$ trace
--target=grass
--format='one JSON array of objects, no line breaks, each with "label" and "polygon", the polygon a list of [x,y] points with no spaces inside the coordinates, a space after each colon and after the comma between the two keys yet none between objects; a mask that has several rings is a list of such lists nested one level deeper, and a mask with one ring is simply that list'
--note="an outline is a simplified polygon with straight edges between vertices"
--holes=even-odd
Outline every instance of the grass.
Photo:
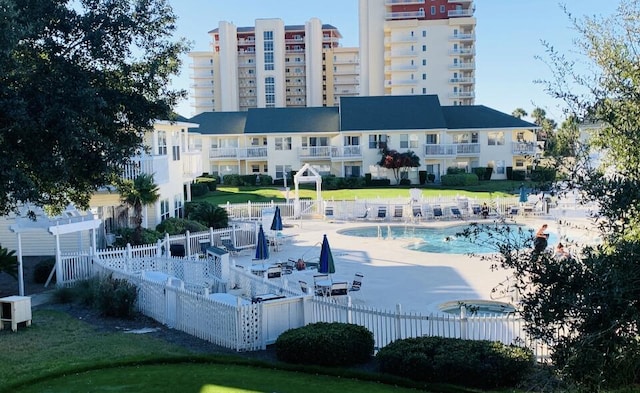
[{"label": "grass", "polygon": [[[118,391],[155,392],[197,391],[204,392],[304,392],[348,391],[353,393],[404,392],[417,391],[378,382],[379,379],[401,383],[405,386],[416,385],[388,377],[354,370],[334,369],[270,363],[227,354],[209,355],[196,354],[178,346],[144,334],[129,334],[97,331],[94,327],[61,311],[47,310],[34,310],[32,327],[21,327],[16,334],[7,329],[0,332],[0,392],[108,392]],[[450,392],[469,392],[465,389],[448,386],[443,388]]]},{"label": "grass", "polygon": [[[196,201],[207,201],[213,204],[222,205],[227,203],[266,202],[285,202],[285,193],[279,187],[234,187],[218,186],[217,190],[204,196],[192,198]],[[482,182],[476,186],[461,187],[453,189],[442,187],[438,185],[432,185],[422,188],[422,194],[426,197],[437,197],[468,196],[483,199],[489,199],[497,197],[512,196],[523,182],[506,180],[504,181],[494,181]],[[410,198],[409,187],[386,187],[382,188],[345,189],[335,190],[322,190],[322,199],[327,200],[345,200],[382,198],[382,199],[401,198]],[[316,190],[306,185],[298,190],[301,199],[316,199]],[[290,198],[294,197],[295,189],[289,192]],[[525,183],[526,187],[531,188],[533,184]]]}]

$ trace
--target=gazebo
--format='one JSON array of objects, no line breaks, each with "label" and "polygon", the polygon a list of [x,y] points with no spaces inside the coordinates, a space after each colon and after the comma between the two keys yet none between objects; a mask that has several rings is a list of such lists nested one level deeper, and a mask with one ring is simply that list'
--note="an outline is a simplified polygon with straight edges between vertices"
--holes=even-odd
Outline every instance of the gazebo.
[{"label": "gazebo", "polygon": [[[321,192],[322,176],[317,172],[318,171],[306,162],[296,173],[294,176],[295,193],[294,212],[294,217],[299,217],[301,213],[300,210],[301,210],[299,198],[299,183],[302,182],[316,182],[316,197],[318,209],[321,209],[322,196]],[[307,171],[311,173],[307,175]]]},{"label": "gazebo", "polygon": [[[55,256],[56,261],[54,267],[58,278],[62,276],[61,261],[60,236],[65,234],[78,233],[89,230],[91,234],[91,246],[94,251],[96,248],[96,230],[102,225],[102,220],[95,217],[92,212],[82,212],[77,210],[71,206],[64,210],[61,215],[53,217],[48,216],[41,208],[30,206],[24,206],[21,210],[21,214],[15,219],[15,223],[8,228],[17,235],[18,280],[19,288],[19,295],[24,297],[24,278],[23,269],[22,234],[26,232],[38,231],[50,234],[55,236],[56,251]],[[28,211],[32,211],[36,213],[36,221],[26,216]]]}]

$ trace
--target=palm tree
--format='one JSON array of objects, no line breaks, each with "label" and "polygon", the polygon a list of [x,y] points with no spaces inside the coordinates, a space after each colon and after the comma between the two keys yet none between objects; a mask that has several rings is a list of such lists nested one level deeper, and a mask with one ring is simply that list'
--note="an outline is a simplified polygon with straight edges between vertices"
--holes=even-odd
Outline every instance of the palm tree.
[{"label": "palm tree", "polygon": [[520,108],[516,108],[512,113],[512,117],[513,116],[519,119],[528,116],[528,114],[524,109]]},{"label": "palm tree", "polygon": [[220,228],[224,228],[228,226],[228,214],[227,210],[218,206],[214,205],[209,202],[204,201],[197,204],[194,209],[189,215],[189,219],[197,221],[207,226],[215,229]]},{"label": "palm tree", "polygon": [[154,179],[152,174],[143,174],[138,175],[134,180],[123,180],[118,187],[122,202],[133,208],[134,212],[134,220],[135,228],[133,240],[137,244],[142,244],[142,226],[143,218],[142,213],[143,207],[157,202],[160,197],[158,190],[158,186],[154,183]]},{"label": "palm tree", "polygon": [[18,275],[18,261],[15,255],[15,251],[4,248],[0,246],[0,273],[7,273],[15,279],[17,279]]}]

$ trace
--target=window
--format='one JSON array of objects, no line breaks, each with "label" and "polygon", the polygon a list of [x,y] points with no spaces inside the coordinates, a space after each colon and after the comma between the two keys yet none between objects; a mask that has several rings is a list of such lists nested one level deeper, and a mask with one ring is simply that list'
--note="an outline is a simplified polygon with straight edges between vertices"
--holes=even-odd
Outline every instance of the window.
[{"label": "window", "polygon": [[172,157],[173,161],[179,161],[180,159],[180,133],[176,132],[172,132]]},{"label": "window", "polygon": [[344,136],[344,145],[347,146],[358,146],[360,145],[359,138],[361,137],[357,136]]},{"label": "window", "polygon": [[273,31],[264,31],[263,33],[264,43],[263,47],[264,51],[264,69],[268,71],[269,70],[274,70],[274,48],[273,35]]},{"label": "window", "polygon": [[160,201],[160,205],[161,213],[160,211],[161,218],[160,216],[161,221],[163,221],[169,218],[170,218],[169,203],[169,199],[165,199]]},{"label": "window", "polygon": [[260,165],[258,164],[252,164],[251,167],[251,172],[254,173],[260,173]]},{"label": "window", "polygon": [[182,195],[177,193],[174,197],[174,217],[181,218],[183,218],[184,214],[183,209],[183,204]]},{"label": "window", "polygon": [[427,94],[427,90],[426,92],[427,89],[426,88],[422,88],[422,94]]},{"label": "window", "polygon": [[265,80],[265,97],[266,107],[274,107],[275,105],[275,78],[273,77],[266,77]]},{"label": "window", "polygon": [[426,73],[423,73],[422,75],[422,79],[425,80],[426,80]]},{"label": "window", "polygon": [[436,144],[440,143],[438,142],[439,138],[438,139],[438,134],[426,134],[426,144]]},{"label": "window", "polygon": [[275,150],[291,150],[292,148],[292,141],[291,137],[276,137],[275,140]]},{"label": "window", "polygon": [[377,134],[374,135],[369,135],[369,148],[372,149],[381,149],[387,146],[387,135]]},{"label": "window", "polygon": [[488,145],[492,146],[503,145],[505,144],[504,132],[500,131],[496,132],[489,132],[488,135]]},{"label": "window", "polygon": [[435,15],[436,13],[436,6],[432,6],[430,7],[431,9],[431,15]]},{"label": "window", "polygon": [[517,131],[516,138],[517,142],[523,142],[525,141],[524,137],[524,133],[523,131],[519,131],[518,133]]},{"label": "window", "polygon": [[167,155],[167,140],[166,131],[158,131],[157,135],[158,145],[158,155]]},{"label": "window", "polygon": [[360,177],[361,171],[361,167],[358,165],[351,165],[345,164],[344,169],[345,178],[346,177]]},{"label": "window", "polygon": [[426,30],[423,30],[422,33],[422,37],[426,37],[426,32],[427,34]]},{"label": "window", "polygon": [[422,45],[422,51],[425,52],[426,52],[427,48],[426,45]]},{"label": "window", "polygon": [[425,66],[427,65],[427,60],[425,59],[422,60],[422,65]]},{"label": "window", "polygon": [[499,160],[495,162],[495,172],[498,174],[505,174],[505,161],[503,160]]},{"label": "window", "polygon": [[409,135],[407,134],[400,134],[400,148],[403,149],[407,149],[409,146]]},{"label": "window", "polygon": [[410,134],[409,137],[409,148],[415,149],[419,147],[419,142],[418,135],[414,134]]},{"label": "window", "polygon": [[[292,167],[291,165],[276,165],[275,168],[275,178],[278,179],[282,179],[286,176],[284,175],[287,174],[291,173]],[[288,174],[287,177],[289,177]]]},{"label": "window", "polygon": [[302,147],[312,147],[325,146],[329,146],[329,141],[328,137],[302,137]]},{"label": "window", "polygon": [[254,137],[250,138],[250,145],[255,147],[256,146],[266,146],[267,144],[267,142],[266,138],[262,137]]},{"label": "window", "polygon": [[516,159],[515,162],[515,167],[520,167],[520,168],[524,167],[524,160],[522,159]]},{"label": "window", "polygon": [[446,6],[442,5],[440,7],[440,13],[445,13],[445,7]]}]

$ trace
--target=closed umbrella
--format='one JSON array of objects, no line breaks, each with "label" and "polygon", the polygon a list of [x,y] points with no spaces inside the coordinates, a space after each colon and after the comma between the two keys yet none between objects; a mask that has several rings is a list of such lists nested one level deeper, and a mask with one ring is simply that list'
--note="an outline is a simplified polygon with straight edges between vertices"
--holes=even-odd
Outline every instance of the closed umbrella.
[{"label": "closed umbrella", "polygon": [[331,251],[326,234],[324,236],[320,255],[318,271],[320,273],[326,274],[330,274],[335,273],[335,266],[333,258]]},{"label": "closed umbrella", "polygon": [[280,209],[279,206],[276,206],[274,215],[272,223],[270,229],[275,231],[279,231],[283,230],[283,226]]},{"label": "closed umbrella", "polygon": [[528,202],[528,194],[525,187],[521,185],[520,190],[519,201],[520,203],[524,203]]},{"label": "closed umbrella", "polygon": [[268,244],[262,225],[260,225],[258,234],[255,257],[256,260],[265,260],[269,258],[269,253]]}]

